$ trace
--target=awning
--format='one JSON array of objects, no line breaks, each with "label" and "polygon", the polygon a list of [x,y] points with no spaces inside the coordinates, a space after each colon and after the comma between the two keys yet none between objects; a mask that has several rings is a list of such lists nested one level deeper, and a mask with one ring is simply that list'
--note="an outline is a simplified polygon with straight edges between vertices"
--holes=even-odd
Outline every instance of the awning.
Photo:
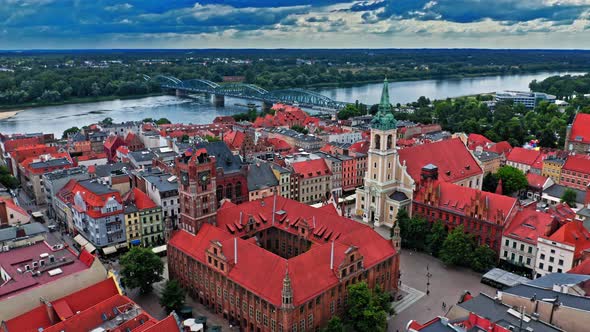
[{"label": "awning", "polygon": [[106,247],[102,248],[103,253],[106,255],[112,254],[116,252],[117,252],[117,248],[113,246],[108,246],[110,247]]},{"label": "awning", "polygon": [[88,242],[81,234],[79,234],[74,237],[74,241],[80,245],[81,247],[85,247],[84,246],[89,243]]},{"label": "awning", "polygon": [[141,240],[139,239],[134,239],[136,240],[131,240],[130,243],[132,245],[139,245],[141,244]]},{"label": "awning", "polygon": [[93,253],[96,249],[96,248],[92,243],[88,242],[85,246],[83,246],[85,250],[89,252],[89,253]]},{"label": "awning", "polygon": [[167,245],[163,245],[156,247],[152,248],[152,252],[156,254],[158,254],[166,251],[167,249]]}]

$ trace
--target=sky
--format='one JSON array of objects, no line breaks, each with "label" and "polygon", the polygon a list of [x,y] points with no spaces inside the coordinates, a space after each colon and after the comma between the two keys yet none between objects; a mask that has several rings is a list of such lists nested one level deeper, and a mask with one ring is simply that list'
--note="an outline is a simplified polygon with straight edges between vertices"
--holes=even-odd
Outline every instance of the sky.
[{"label": "sky", "polygon": [[0,49],[153,48],[462,48],[532,48],[555,49],[590,49],[590,0],[370,0],[362,1],[340,0],[134,0],[121,1],[103,0],[0,0]]}]

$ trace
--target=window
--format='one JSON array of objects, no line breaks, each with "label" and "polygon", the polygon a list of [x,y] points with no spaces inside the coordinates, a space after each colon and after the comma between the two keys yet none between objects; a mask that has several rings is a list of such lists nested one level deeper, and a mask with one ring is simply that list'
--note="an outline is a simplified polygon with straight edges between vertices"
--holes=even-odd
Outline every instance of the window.
[{"label": "window", "polygon": [[540,262],[542,263],[539,263],[539,267],[540,269],[544,269],[544,263]]},{"label": "window", "polygon": [[551,272],[553,272],[553,266],[549,265],[548,267],[548,271]]},{"label": "window", "polygon": [[527,258],[526,260],[526,264],[529,265],[531,264],[531,258]]},{"label": "window", "polygon": [[505,252],[504,250],[503,255],[506,259],[508,256],[508,252],[506,251]]},{"label": "window", "polygon": [[509,241],[507,238],[505,241],[505,246],[509,246]]},{"label": "window", "polygon": [[552,256],[550,257],[549,258],[549,262],[552,263],[554,262],[554,257]]},{"label": "window", "polygon": [[305,319],[301,319],[303,320],[300,320],[300,331],[305,331],[306,324],[304,323],[306,323]]},{"label": "window", "polygon": [[559,259],[558,264],[558,265],[563,266],[564,265],[564,261],[561,259]]},{"label": "window", "polygon": [[540,257],[541,260],[544,260],[545,258],[545,254],[541,254]]}]

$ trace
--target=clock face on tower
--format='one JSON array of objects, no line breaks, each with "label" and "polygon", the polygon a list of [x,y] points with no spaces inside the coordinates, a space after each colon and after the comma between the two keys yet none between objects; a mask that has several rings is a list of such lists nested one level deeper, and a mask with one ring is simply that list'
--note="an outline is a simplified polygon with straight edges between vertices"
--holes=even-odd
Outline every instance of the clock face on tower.
[{"label": "clock face on tower", "polygon": [[209,184],[210,180],[210,173],[209,171],[206,171],[198,173],[198,178],[199,182],[201,185],[205,185]]},{"label": "clock face on tower", "polygon": [[189,177],[187,172],[181,172],[181,182],[184,186],[188,186],[189,184]]}]

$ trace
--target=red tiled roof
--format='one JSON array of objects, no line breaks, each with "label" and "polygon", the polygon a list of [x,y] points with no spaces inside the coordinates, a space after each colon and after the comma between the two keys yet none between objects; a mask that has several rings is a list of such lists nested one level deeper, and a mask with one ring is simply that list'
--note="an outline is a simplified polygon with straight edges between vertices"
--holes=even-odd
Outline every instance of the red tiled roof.
[{"label": "red tiled roof", "polygon": [[532,187],[542,189],[544,184],[545,184],[548,179],[548,177],[546,177],[533,173],[530,172],[526,175],[529,186]]},{"label": "red tiled roof", "polygon": [[349,151],[366,154],[368,152],[370,145],[371,144],[367,141],[361,141],[353,143],[349,148]]},{"label": "red tiled roof", "polygon": [[331,203],[329,204],[327,204],[320,207],[317,209],[320,209],[325,212],[333,214],[339,215],[337,210],[336,209],[336,208],[333,203],[332,205]]},{"label": "red tiled roof", "polygon": [[271,144],[274,148],[276,150],[289,150],[289,151],[293,149],[294,148],[285,141],[279,138],[268,138],[267,140],[269,144]]},{"label": "red tiled roof", "polygon": [[[60,318],[65,319],[72,316],[76,312],[85,310],[115,295],[120,294],[112,277],[61,298],[51,302]],[[52,325],[45,305],[41,305],[36,308],[19,316],[10,319],[6,321],[6,327],[8,331],[31,332],[37,332],[39,328],[47,328]]]},{"label": "red tiled roof", "polygon": [[313,160],[304,161],[293,163],[292,165],[294,172],[299,174],[306,178],[314,178],[312,177],[331,175],[331,172],[326,164],[324,159],[315,159]]},{"label": "red tiled roof", "polygon": [[557,231],[547,238],[552,241],[569,244],[575,247],[574,259],[578,259],[582,254],[582,252],[590,247],[590,233],[583,225],[582,221],[570,221],[560,227]]},{"label": "red tiled roof", "polygon": [[243,132],[239,131],[229,131],[229,132],[223,134],[223,141],[227,144],[229,148],[233,150],[237,150],[241,149],[242,146],[245,138],[245,134]]},{"label": "red tiled roof", "polygon": [[468,147],[472,150],[476,148],[475,147],[479,146],[483,146],[487,144],[488,143],[493,143],[493,142],[483,135],[472,133],[468,135],[467,142]]},{"label": "red tiled roof", "polygon": [[[74,197],[77,193],[80,193],[87,207],[86,211],[81,211],[94,218],[121,213],[121,210],[108,213],[103,213],[99,210],[105,205],[109,198],[113,197],[117,202],[121,204],[122,200],[119,192],[117,191],[111,190],[105,193],[98,194],[93,192],[85,186],[84,187],[85,181],[79,182],[74,180],[75,183],[71,189],[66,185],[60,192],[64,191],[64,195],[57,195],[67,199],[68,202],[73,203]],[[79,209],[75,204],[72,208]],[[68,190],[72,195],[67,195]],[[98,211],[94,209],[98,207]]]},{"label": "red tiled roof", "polygon": [[586,258],[587,259],[582,260],[582,262],[578,265],[567,272],[567,273],[574,274],[579,274],[590,275],[590,259]]},{"label": "red tiled roof", "polygon": [[[488,220],[495,220],[498,210],[502,212],[503,220],[497,220],[503,223],[507,221],[511,212],[517,205],[517,200],[511,197],[483,191],[450,183],[440,181],[436,181],[432,183],[439,197],[438,206],[447,210],[451,210],[461,215],[466,215],[465,207],[471,205],[474,200],[483,200],[487,206],[487,215],[482,218]],[[415,196],[414,200],[419,201],[423,201],[424,192],[428,189],[425,185]]]},{"label": "red tiled roof", "polygon": [[104,147],[110,150],[115,146],[115,144],[123,145],[124,143],[124,142],[119,136],[115,135],[112,135],[107,137],[104,143]]},{"label": "red tiled roof", "polygon": [[590,114],[578,113],[575,118],[572,125],[569,137],[569,141],[581,143],[590,144]]},{"label": "red tiled roof", "polygon": [[528,208],[517,212],[515,216],[510,223],[509,227],[504,230],[504,235],[511,238],[536,245],[539,236],[545,236],[549,235],[553,227],[555,218],[550,214],[537,211],[534,209]]},{"label": "red tiled roof", "polygon": [[505,154],[509,153],[512,149],[512,147],[509,142],[505,141],[502,141],[486,147],[484,147],[484,150],[494,152],[500,154]]},{"label": "red tiled roof", "polygon": [[[392,242],[386,240],[367,226],[337,215],[282,197],[276,196],[276,211],[284,211],[281,215],[276,214],[274,226],[272,222],[274,195],[259,201],[247,202],[239,205],[223,207],[218,211],[217,227],[207,224],[203,225],[200,231],[195,236],[183,230],[175,233],[168,244],[177,248],[201,262],[206,262],[205,251],[215,239],[221,243],[224,256],[231,262],[229,278],[239,283],[259,296],[276,305],[280,305],[283,279],[288,271],[292,283],[295,306],[303,303],[325,290],[338,284],[338,280],[334,271],[330,269],[331,242],[334,241],[334,266],[339,266],[347,250],[352,246],[356,247],[364,258],[364,268],[369,268],[393,256],[395,252]],[[259,230],[274,227],[286,232],[297,234],[304,223],[308,225],[308,239],[313,243],[310,250],[288,260],[259,247],[250,240],[241,240],[244,230],[240,231],[239,226],[247,224],[252,218]],[[238,263],[234,266],[234,241],[238,243]]]},{"label": "red tiled roof", "polygon": [[415,181],[419,181],[422,168],[429,164],[433,164],[438,167],[439,179],[448,182],[454,182],[476,175],[483,174],[482,170],[476,160],[465,146],[460,139],[456,138],[447,140],[419,145],[399,150],[400,162],[406,162],[408,172]]},{"label": "red tiled roof", "polygon": [[[568,157],[562,169],[565,170],[573,171],[588,174],[590,174],[590,157],[586,156],[578,155],[573,155]],[[588,135],[590,136],[590,132]]]},{"label": "red tiled roof", "polygon": [[157,205],[149,196],[139,189],[139,188],[136,187],[132,189],[132,190],[134,198],[135,204],[139,210],[152,209],[156,207],[157,207]]},{"label": "red tiled roof", "polygon": [[540,152],[535,150],[526,149],[519,147],[514,147],[507,156],[507,161],[510,161],[516,163],[532,166],[540,155]]},{"label": "red tiled roof", "polygon": [[[43,168],[34,169],[30,167],[30,164],[42,161],[40,156],[34,156],[27,158],[19,164],[28,171],[34,174],[42,174],[48,171]],[[71,163],[68,165],[57,167],[51,167],[51,170],[59,169],[64,168],[68,168],[72,166],[73,162],[68,152],[63,152],[61,153],[53,153],[47,154],[47,160],[60,159],[65,158]]]},{"label": "red tiled roof", "polygon": [[15,204],[15,203],[12,197],[0,197],[0,201],[3,201],[6,205],[6,207],[24,216],[28,216],[28,214],[26,210],[19,206]]}]

